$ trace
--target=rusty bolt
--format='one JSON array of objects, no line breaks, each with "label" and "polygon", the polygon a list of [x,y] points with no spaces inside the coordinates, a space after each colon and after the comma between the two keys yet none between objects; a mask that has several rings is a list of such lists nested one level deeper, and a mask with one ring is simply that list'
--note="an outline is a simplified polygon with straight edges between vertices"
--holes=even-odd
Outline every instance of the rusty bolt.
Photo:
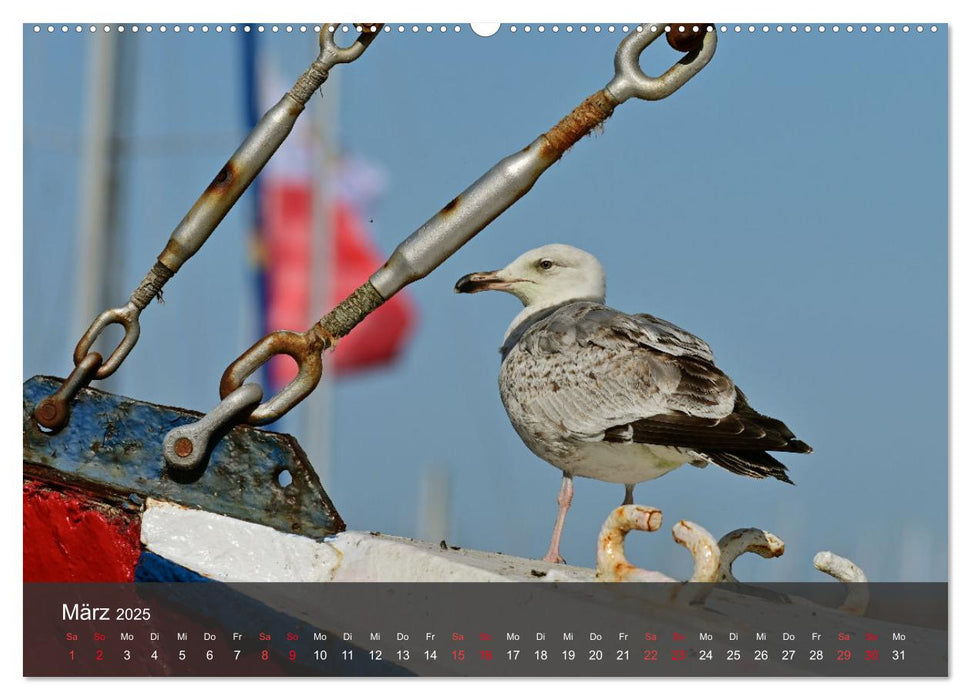
[{"label": "rusty bolt", "polygon": [[51,400],[44,400],[37,406],[36,413],[38,420],[45,423],[49,422],[55,418],[57,413],[56,407]]},{"label": "rusty bolt", "polygon": [[[689,52],[699,48],[709,27],[713,25],[709,23],[678,23],[670,25],[670,31],[665,34],[668,42],[671,47],[678,51],[685,52]],[[699,31],[693,31],[696,26]]]},{"label": "rusty bolt", "polygon": [[174,444],[174,450],[177,455],[182,458],[188,457],[193,451],[193,443],[188,437],[179,437]]},{"label": "rusty bolt", "polygon": [[64,426],[67,416],[65,402],[60,402],[48,397],[41,401],[36,407],[34,413],[34,417],[41,426],[49,430],[56,430]]}]

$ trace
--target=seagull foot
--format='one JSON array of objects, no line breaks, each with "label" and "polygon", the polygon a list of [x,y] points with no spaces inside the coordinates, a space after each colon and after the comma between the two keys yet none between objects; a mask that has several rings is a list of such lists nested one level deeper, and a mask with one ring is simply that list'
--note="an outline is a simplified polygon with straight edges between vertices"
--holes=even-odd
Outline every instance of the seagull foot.
[{"label": "seagull foot", "polygon": [[566,560],[560,556],[557,552],[548,552],[541,560],[548,563],[557,564],[565,564]]}]

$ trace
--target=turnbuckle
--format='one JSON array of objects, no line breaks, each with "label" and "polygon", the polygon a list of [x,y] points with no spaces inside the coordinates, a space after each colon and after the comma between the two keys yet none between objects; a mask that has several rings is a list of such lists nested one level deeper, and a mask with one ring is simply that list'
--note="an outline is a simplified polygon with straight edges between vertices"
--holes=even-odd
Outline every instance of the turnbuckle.
[{"label": "turnbuckle", "polygon": [[[335,36],[340,24],[323,24],[319,36],[319,54],[280,101],[263,116],[174,230],[155,264],[133,293],[125,306],[107,310],[98,315],[79,341],[73,355],[75,369],[69,378],[76,381],[69,387],[68,380],[51,399],[55,399],[56,411],[48,403],[44,414],[52,417],[51,423],[43,422],[35,411],[35,416],[46,429],[57,430],[64,426],[69,417],[69,404],[80,389],[95,379],[105,379],[116,371],[137,343],[140,334],[139,315],[152,299],[160,295],[163,286],[201,247],[289,134],[310,97],[325,82],[332,66],[351,62],[359,58],[381,30],[382,24],[359,24],[359,37],[348,47],[338,47]],[[94,343],[106,328],[113,324],[123,325],[125,335],[104,362],[93,371],[88,366],[79,374],[82,361],[89,357]]]},{"label": "turnbuckle", "polygon": [[[636,27],[621,43],[614,58],[615,75],[606,87],[585,100],[551,129],[537,138],[525,149],[501,160],[400,244],[385,264],[347,298],[303,334],[280,330],[269,334],[241,354],[224,372],[219,391],[226,401],[256,370],[277,354],[289,354],[298,364],[298,375],[275,395],[252,411],[247,420],[256,426],[277,420],[310,394],[320,381],[322,370],[321,352],[333,346],[377,307],[407,285],[426,276],[530,190],[541,174],[561,157],[565,151],[609,117],[615,107],[633,97],[654,101],[669,96],[693,77],[713,58],[718,34],[708,25],[687,25],[678,42],[670,42],[677,49],[688,53],[659,77],[646,76],[637,63],[642,52],[664,32],[664,24],[647,24]],[[696,33],[700,40],[685,36]],[[175,457],[166,450],[167,460]]]}]

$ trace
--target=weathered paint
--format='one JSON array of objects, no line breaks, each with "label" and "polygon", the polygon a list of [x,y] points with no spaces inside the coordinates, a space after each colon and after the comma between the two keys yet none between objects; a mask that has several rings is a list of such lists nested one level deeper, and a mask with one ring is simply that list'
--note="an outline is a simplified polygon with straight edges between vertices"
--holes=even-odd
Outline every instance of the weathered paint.
[{"label": "weathered paint", "polygon": [[228,581],[277,582],[298,581],[329,581],[340,557],[329,544],[291,534],[281,533],[271,528],[204,511],[152,499],[147,502],[142,523],[141,538],[150,551],[186,568],[217,580]]},{"label": "weathered paint", "polygon": [[433,581],[495,582],[506,581],[593,581],[593,570],[492,553],[457,548],[375,533],[345,532],[321,542],[231,518],[152,499],[147,502],[143,517],[142,540],[147,550],[180,566],[217,581],[288,581],[299,582],[332,581],[336,582],[399,581],[410,582]]},{"label": "weathered paint", "polygon": [[341,563],[335,572],[333,581],[432,582],[509,582],[593,581],[595,572],[591,569],[559,564],[495,553],[452,547],[400,537],[356,531],[341,533],[330,543],[342,555]]},{"label": "weathered paint", "polygon": [[139,539],[139,516],[100,502],[89,495],[55,489],[39,481],[23,480],[23,578],[24,582],[131,582],[141,550]]},{"label": "weathered paint", "polygon": [[[82,389],[73,404],[70,422],[57,433],[43,432],[32,417],[35,405],[56,390],[62,380],[49,377],[35,377],[24,383],[23,408],[24,476],[92,492],[109,502],[123,503],[132,493],[142,498],[156,497],[319,539],[344,529],[344,525],[301,448],[291,436],[240,426],[229,431],[215,446],[204,468],[187,472],[167,469],[163,454],[163,437],[173,428],[199,420],[199,413],[147,403],[92,389]],[[284,487],[277,480],[283,471],[288,471],[292,480]]]},{"label": "weathered paint", "polygon": [[143,551],[138,561],[134,577],[135,583],[162,582],[206,582],[207,578],[185,567],[179,565],[151,552]]}]

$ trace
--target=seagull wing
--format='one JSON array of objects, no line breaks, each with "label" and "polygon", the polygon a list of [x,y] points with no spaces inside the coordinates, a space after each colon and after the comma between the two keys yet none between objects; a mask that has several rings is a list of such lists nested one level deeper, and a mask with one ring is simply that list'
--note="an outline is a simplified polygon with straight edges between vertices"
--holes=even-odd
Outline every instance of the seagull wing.
[{"label": "seagull wing", "polygon": [[647,314],[629,315],[593,302],[575,302],[536,322],[518,341],[515,354],[506,359],[533,366],[518,376],[531,376],[530,411],[539,411],[574,438],[595,441],[639,443],[688,448],[736,472],[710,455],[735,452],[748,459],[764,450],[810,452],[781,421],[757,413],[729,377],[716,367],[709,344],[675,325]]}]

